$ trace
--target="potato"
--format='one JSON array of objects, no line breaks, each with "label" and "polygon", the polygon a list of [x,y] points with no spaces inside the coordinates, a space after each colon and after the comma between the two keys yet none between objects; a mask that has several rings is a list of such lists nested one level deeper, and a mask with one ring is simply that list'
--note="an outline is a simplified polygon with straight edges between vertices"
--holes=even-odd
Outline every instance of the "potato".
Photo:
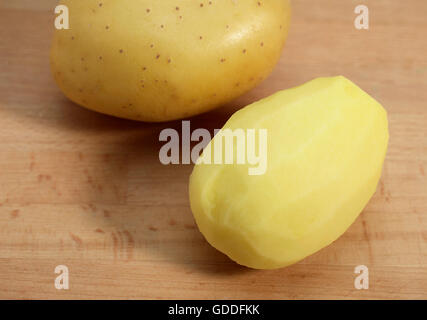
[{"label": "potato", "polygon": [[[326,246],[338,238],[353,222],[375,192],[380,176],[388,142],[388,125],[386,112],[379,103],[345,77],[319,78],[298,87],[282,91],[244,108],[233,115],[222,129],[266,129],[268,133],[267,147],[267,169],[264,175],[248,175],[249,164],[197,164],[191,175],[189,188],[191,207],[199,229],[210,244],[240,264],[257,269],[267,269],[283,267],[294,263]],[[211,148],[216,143],[217,135],[206,148]],[[235,139],[233,153],[237,146]]]},{"label": "potato", "polygon": [[63,0],[59,2],[69,8],[70,30],[56,30],[51,51],[51,65],[55,80],[66,96],[75,102],[90,109],[119,117],[154,122],[184,118],[210,110],[233,99],[254,87],[270,73],[278,60],[288,32],[290,13],[289,0],[272,0],[266,1],[244,0],[181,1],[161,0]]}]

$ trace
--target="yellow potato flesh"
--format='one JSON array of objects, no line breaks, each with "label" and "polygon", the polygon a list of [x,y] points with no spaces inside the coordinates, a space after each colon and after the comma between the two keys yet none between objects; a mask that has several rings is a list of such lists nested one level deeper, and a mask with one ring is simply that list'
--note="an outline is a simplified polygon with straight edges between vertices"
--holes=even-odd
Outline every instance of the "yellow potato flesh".
[{"label": "yellow potato flesh", "polygon": [[208,111],[233,99],[252,88],[269,74],[278,60],[288,32],[290,16],[289,0],[250,1],[216,0],[209,1],[133,0],[63,0],[59,2],[69,8],[70,30],[56,30],[51,51],[51,66],[56,81],[66,96],[78,104],[100,112],[125,118],[147,121],[164,121],[182,118]]},{"label": "yellow potato flesh", "polygon": [[[299,87],[282,91],[255,103],[235,113],[223,128],[268,129],[268,166],[265,175],[247,175],[250,164],[214,165],[200,164],[196,165],[190,179],[190,200],[193,213],[199,228],[210,244],[240,264],[257,269],[267,269],[283,267],[294,263],[326,246],[343,234],[363,209],[375,191],[380,176],[388,142],[388,125],[386,112],[381,105],[345,77],[317,78]],[[216,141],[214,137],[208,148]]]}]

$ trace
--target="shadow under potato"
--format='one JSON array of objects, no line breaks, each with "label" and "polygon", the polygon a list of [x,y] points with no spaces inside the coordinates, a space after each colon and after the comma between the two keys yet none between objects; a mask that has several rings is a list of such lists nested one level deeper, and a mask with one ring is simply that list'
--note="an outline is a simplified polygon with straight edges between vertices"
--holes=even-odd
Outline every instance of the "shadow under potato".
[{"label": "shadow under potato", "polygon": [[[142,260],[165,261],[180,265],[185,268],[187,273],[199,272],[225,275],[254,271],[237,264],[209,245],[198,230],[189,207],[188,182],[193,165],[162,165],[159,159],[159,151],[164,142],[159,141],[159,133],[166,128],[174,128],[181,134],[181,120],[164,123],[145,123],[114,118],[84,109],[70,102],[60,106],[64,115],[60,125],[56,120],[52,125],[59,125],[67,129],[90,134],[97,131],[113,133],[118,136],[109,146],[95,145],[93,152],[107,150],[111,160],[103,162],[101,167],[91,169],[88,173],[102,182],[102,174],[119,172],[123,174],[109,175],[110,185],[116,185],[122,182],[113,180],[125,180],[125,192],[114,198],[109,199],[108,203],[97,198],[98,191],[90,195],[92,188],[84,186],[91,201],[85,207],[94,214],[88,215],[98,230],[98,225],[109,226],[102,229],[106,237],[111,237],[113,258],[123,260]],[[190,119],[192,130],[199,128],[207,128],[212,134],[214,129],[222,127],[229,117],[227,107]]]},{"label": "shadow under potato", "polygon": [[[126,175],[120,179],[126,179],[126,194],[118,198],[118,202],[107,205],[103,204],[98,209],[102,214],[88,215],[94,219],[95,225],[107,225],[109,230],[107,235],[113,239],[113,254],[115,259],[166,261],[182,265],[188,273],[199,272],[206,272],[226,275],[250,271],[250,269],[238,265],[208,244],[198,230],[193,218],[189,204],[188,185],[189,177],[194,165],[162,165],[159,159],[159,151],[164,142],[159,141],[160,131],[165,128],[175,128],[180,134],[181,126],[181,120],[167,123],[155,124],[139,124],[139,128],[124,136],[121,142],[109,147],[109,152],[126,158]],[[221,127],[224,120],[220,117],[207,117],[203,115],[190,120],[193,128],[207,128],[211,131],[217,127]],[[116,171],[121,171],[122,161],[111,161],[106,163],[103,172]],[[118,120],[118,126],[122,126],[122,121]]]}]

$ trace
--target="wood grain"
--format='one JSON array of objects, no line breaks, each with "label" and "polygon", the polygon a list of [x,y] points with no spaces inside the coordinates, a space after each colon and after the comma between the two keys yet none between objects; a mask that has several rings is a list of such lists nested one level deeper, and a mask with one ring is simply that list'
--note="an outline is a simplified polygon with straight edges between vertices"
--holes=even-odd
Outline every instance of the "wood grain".
[{"label": "wood grain", "polygon": [[[158,160],[160,129],[180,126],[180,122],[161,124],[146,124],[116,119],[85,110],[68,101],[55,85],[50,74],[48,54],[53,25],[54,0],[26,1],[1,1],[0,8],[0,298],[46,298],[50,299],[95,298],[124,298],[301,299],[396,299],[427,299],[427,202],[426,198],[427,144],[427,72],[426,1],[365,0],[371,15],[371,29],[360,32],[353,27],[354,9],[359,1],[327,0],[299,0],[293,2],[293,20],[290,36],[281,61],[269,79],[252,91],[224,108],[192,119],[192,127],[219,128],[236,109],[279,90],[300,84],[315,77],[342,74],[350,78],[380,101],[389,113],[391,139],[382,179],[376,194],[359,218],[343,236],[327,248],[291,267],[272,271],[255,271],[238,266],[206,243],[196,227],[189,208],[187,186],[192,166],[162,166]],[[70,290],[60,292],[54,288],[54,268],[61,263],[70,268]],[[361,264],[368,265],[370,272],[370,290],[355,290],[353,267]]]}]

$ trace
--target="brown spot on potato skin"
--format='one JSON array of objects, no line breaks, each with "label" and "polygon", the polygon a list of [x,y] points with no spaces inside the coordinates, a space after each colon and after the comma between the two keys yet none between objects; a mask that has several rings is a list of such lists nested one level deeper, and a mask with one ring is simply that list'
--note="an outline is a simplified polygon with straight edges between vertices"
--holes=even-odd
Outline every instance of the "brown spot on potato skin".
[{"label": "brown spot on potato skin", "polygon": [[95,232],[100,233],[105,233],[102,229],[98,228],[95,230]]},{"label": "brown spot on potato skin", "polygon": [[148,229],[155,232],[158,231],[158,228],[157,228],[153,226],[149,226],[149,228]]}]

